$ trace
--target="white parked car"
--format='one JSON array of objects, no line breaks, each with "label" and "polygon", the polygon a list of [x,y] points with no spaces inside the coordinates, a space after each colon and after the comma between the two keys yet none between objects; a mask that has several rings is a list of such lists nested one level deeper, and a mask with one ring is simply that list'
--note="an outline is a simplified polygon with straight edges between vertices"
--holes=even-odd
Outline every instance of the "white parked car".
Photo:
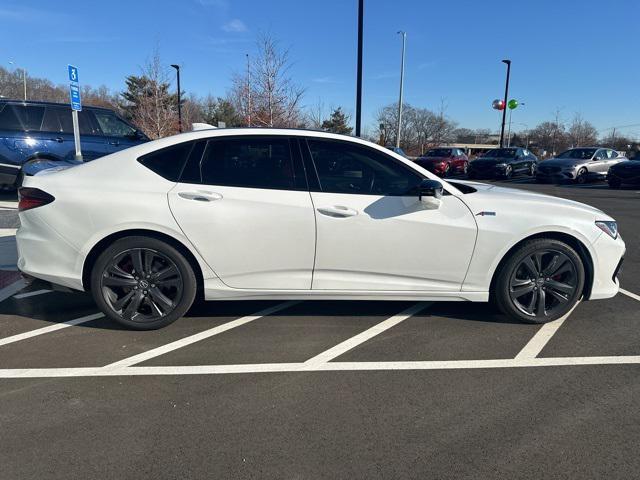
[{"label": "white parked car", "polygon": [[614,220],[600,210],[568,200],[472,182],[447,182],[387,149],[357,138],[302,130],[264,129],[215,129],[187,133],[146,143],[70,169],[28,177],[20,191],[19,268],[25,274],[73,289],[91,292],[99,308],[109,317],[131,328],[150,329],[165,326],[186,313],[197,295],[209,300],[276,299],[436,300],[487,302],[491,297],[508,316],[522,321],[540,323],[556,319],[568,312],[580,298],[597,299],[612,297],[618,292],[617,274],[625,249]]}]

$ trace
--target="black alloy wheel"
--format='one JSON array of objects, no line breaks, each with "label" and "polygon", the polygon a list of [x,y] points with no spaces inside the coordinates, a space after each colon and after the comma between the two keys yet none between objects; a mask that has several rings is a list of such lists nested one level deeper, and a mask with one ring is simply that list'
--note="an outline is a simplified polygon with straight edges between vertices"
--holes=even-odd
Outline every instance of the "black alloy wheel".
[{"label": "black alloy wheel", "polygon": [[508,259],[499,273],[496,283],[495,297],[499,306],[507,315],[529,323],[545,323],[559,318],[569,312],[581,297],[585,278],[584,266],[580,257],[569,245],[554,239],[537,239],[527,242]]},{"label": "black alloy wheel", "polygon": [[94,266],[91,283],[94,299],[104,314],[127,327],[144,330],[159,328],[171,323],[184,314],[192,304],[195,297],[196,283],[193,270],[183,255],[171,246],[157,239],[141,237],[129,237],[117,241],[100,255]]}]

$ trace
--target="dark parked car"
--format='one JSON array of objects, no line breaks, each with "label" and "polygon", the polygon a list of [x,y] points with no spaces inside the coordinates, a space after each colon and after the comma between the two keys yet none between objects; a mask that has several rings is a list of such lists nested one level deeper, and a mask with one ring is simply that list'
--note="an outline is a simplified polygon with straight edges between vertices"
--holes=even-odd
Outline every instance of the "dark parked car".
[{"label": "dark parked car", "polygon": [[468,176],[470,179],[481,178],[510,178],[514,175],[522,173],[533,177],[536,173],[538,162],[538,158],[526,148],[516,147],[510,147],[506,148],[498,148],[490,150],[482,157],[471,162],[468,168]]},{"label": "dark parked car", "polygon": [[[9,100],[0,100],[0,185],[11,186],[20,183],[22,175],[32,175],[43,169],[59,166],[76,164],[72,120],[71,107],[65,104],[42,102],[28,102]],[[94,159],[137,144],[147,141],[147,137],[111,110],[97,107],[84,107],[79,113],[79,125],[82,154],[85,161]]]},{"label": "dark parked car", "polygon": [[393,146],[386,147],[395,153],[400,155],[406,158],[408,158],[408,157],[402,148]]},{"label": "dark parked car", "polygon": [[611,188],[619,188],[624,184],[640,185],[640,160],[637,156],[634,160],[630,160],[618,163],[610,167],[607,177],[608,183]]},{"label": "dark parked car", "polygon": [[445,177],[450,174],[461,173],[466,174],[469,163],[467,155],[460,148],[446,147],[439,147],[427,151],[423,156],[416,160],[416,164],[441,177]]}]

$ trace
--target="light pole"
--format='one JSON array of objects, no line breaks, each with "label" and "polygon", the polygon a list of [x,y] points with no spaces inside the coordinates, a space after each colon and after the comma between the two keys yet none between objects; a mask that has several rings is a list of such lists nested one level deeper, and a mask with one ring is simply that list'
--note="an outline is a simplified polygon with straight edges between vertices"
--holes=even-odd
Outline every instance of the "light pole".
[{"label": "light pole", "polygon": [[176,71],[177,79],[178,101],[178,120],[179,132],[182,133],[182,126],[181,103],[181,97],[180,74],[180,66],[176,64],[172,64],[171,67],[173,67]]},{"label": "light pole", "polygon": [[361,117],[362,95],[362,74],[363,52],[363,16],[364,0],[359,0],[358,5],[358,29],[357,52],[357,74],[356,97],[356,109],[355,130],[355,134],[358,138],[361,134]]},{"label": "light pole", "polygon": [[247,126],[251,128],[251,88],[250,79],[251,81],[250,74],[250,60],[248,52],[246,55],[247,65]]},{"label": "light pole", "polygon": [[25,68],[17,66],[13,61],[10,61],[9,64],[13,65],[18,69],[22,70],[23,76],[23,85],[24,97],[24,101],[28,100],[27,99],[27,95],[26,70]]},{"label": "light pole", "polygon": [[504,133],[506,117],[506,113],[508,93],[509,83],[510,74],[511,60],[505,59],[501,61],[507,65],[507,71],[505,88],[504,101],[504,107],[503,111],[501,128],[500,141],[500,148],[502,148],[504,144],[503,142],[504,138]]},{"label": "light pole", "polygon": [[403,96],[404,70],[405,59],[406,37],[406,32],[402,31],[398,31],[397,33],[402,35],[402,52],[401,59],[400,82],[400,87],[398,108],[397,131],[396,143],[396,147],[400,148],[401,127]]},{"label": "light pole", "polygon": [[[509,109],[509,118],[508,135],[508,139],[507,146],[510,147],[511,135],[511,129],[512,117],[512,113],[514,109],[510,108]],[[521,102],[517,103],[517,106],[524,106],[525,104],[524,102]]]}]

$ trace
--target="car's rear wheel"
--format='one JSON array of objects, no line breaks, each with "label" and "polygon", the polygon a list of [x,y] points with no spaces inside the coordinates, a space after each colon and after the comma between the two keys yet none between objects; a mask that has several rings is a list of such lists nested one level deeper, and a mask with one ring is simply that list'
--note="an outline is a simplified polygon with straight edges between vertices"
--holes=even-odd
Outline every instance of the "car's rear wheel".
[{"label": "car's rear wheel", "polygon": [[524,243],[508,257],[497,273],[494,294],[497,306],[509,317],[528,323],[546,323],[557,319],[568,313],[581,298],[585,280],[585,271],[583,263],[577,252],[566,243],[553,239],[534,239]]},{"label": "car's rear wheel", "polygon": [[537,170],[536,165],[537,164],[533,163],[529,166],[529,176],[535,176],[537,172],[535,171]]},{"label": "car's rear wheel", "polygon": [[183,255],[178,250],[162,241],[154,238],[136,236],[119,239],[99,255],[93,267],[91,275],[91,289],[93,297],[101,311],[108,317],[129,328],[141,330],[149,330],[163,327],[175,321],[187,312],[195,298],[197,283],[192,267]]},{"label": "car's rear wheel", "polygon": [[505,179],[511,179],[513,175],[513,169],[511,165],[507,165],[505,169],[504,176]]}]

